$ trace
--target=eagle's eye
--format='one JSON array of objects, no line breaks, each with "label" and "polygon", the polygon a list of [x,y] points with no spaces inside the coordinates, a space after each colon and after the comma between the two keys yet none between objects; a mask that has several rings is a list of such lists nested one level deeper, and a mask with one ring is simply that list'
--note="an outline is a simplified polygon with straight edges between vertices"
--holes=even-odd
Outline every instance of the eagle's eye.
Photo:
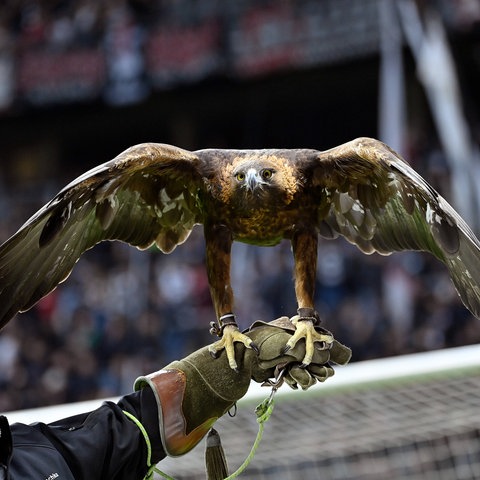
[{"label": "eagle's eye", "polygon": [[264,180],[268,180],[272,178],[273,174],[274,173],[272,169],[264,169],[261,171],[261,175]]},{"label": "eagle's eye", "polygon": [[239,172],[235,174],[235,176],[236,180],[240,182],[244,181],[246,177],[244,172]]}]

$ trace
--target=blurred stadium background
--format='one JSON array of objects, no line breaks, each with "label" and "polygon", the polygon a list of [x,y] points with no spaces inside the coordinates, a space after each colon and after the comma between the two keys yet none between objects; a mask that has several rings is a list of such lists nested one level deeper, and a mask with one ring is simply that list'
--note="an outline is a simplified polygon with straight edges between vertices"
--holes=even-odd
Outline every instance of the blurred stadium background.
[{"label": "blurred stadium background", "polygon": [[[479,231],[480,51],[480,2],[476,0],[201,0],[4,0],[0,13],[0,241],[4,240],[64,185],[85,170],[112,158],[130,145],[148,141],[169,143],[188,149],[212,147],[237,148],[296,147],[326,149],[362,135],[381,138],[397,150]],[[69,280],[30,311],[18,316],[0,334],[0,412],[118,395],[130,391],[134,378],[211,341],[207,326],[213,316],[203,264],[203,238],[199,231],[168,257],[154,251],[146,253],[113,242],[100,245],[82,257]],[[390,257],[366,256],[342,241],[322,244],[316,292],[326,327],[353,350],[353,362],[480,343],[480,325],[461,304],[442,265],[422,253],[397,254]],[[268,319],[295,312],[289,244],[267,250],[235,244],[233,272],[241,327],[258,318]]]}]

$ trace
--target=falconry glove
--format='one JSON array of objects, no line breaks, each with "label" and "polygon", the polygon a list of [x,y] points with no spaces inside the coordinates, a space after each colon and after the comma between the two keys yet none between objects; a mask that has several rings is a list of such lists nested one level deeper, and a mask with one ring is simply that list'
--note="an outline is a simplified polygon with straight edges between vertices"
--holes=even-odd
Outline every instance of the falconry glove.
[{"label": "falconry glove", "polygon": [[335,341],[329,350],[316,350],[311,366],[301,368],[305,350],[301,343],[283,354],[287,341],[296,329],[286,316],[269,323],[256,322],[245,332],[258,346],[259,354],[241,344],[235,344],[235,353],[238,364],[238,372],[233,371],[224,357],[225,352],[217,359],[213,359],[207,347],[202,348],[179,361],[174,361],[161,370],[137,379],[134,388],[139,390],[147,386],[151,387],[157,399],[160,434],[165,452],[170,456],[178,456],[187,453],[202,439],[218,418],[222,416],[247,392],[251,379],[260,383],[275,377],[279,369],[284,369],[285,382],[296,389],[298,385],[305,390],[318,380],[323,381],[334,373],[329,361],[341,364],[347,363],[350,357],[350,350]]}]

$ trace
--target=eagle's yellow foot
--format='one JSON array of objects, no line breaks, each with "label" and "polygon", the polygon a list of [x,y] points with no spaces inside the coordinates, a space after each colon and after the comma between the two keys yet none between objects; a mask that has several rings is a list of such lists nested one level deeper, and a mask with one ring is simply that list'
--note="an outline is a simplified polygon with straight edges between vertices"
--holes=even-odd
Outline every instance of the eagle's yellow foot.
[{"label": "eagle's yellow foot", "polygon": [[[305,339],[305,354],[302,365],[304,367],[308,366],[312,360],[315,348],[318,348],[322,350],[329,349],[334,340],[333,336],[330,334],[326,334],[316,331],[315,326],[313,321],[309,319],[301,318],[297,315],[290,319],[296,328],[296,331],[288,341],[283,351],[285,353],[292,348],[294,348],[298,341],[303,338]],[[315,347],[315,343],[320,344]]]},{"label": "eagle's yellow foot", "polygon": [[256,346],[248,336],[240,332],[236,324],[229,324],[224,326],[221,339],[209,346],[209,351],[212,357],[216,358],[221,350],[225,349],[229,365],[234,371],[238,372],[237,364],[235,359],[234,342],[242,342],[247,348],[251,348],[258,353],[258,349]]}]

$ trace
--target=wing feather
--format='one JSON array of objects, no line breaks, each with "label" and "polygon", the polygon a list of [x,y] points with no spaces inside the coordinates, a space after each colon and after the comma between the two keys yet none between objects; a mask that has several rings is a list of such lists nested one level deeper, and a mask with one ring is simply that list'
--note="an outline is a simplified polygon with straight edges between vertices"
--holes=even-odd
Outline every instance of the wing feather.
[{"label": "wing feather", "polygon": [[147,248],[156,243],[162,251],[169,252],[186,239],[194,225],[203,221],[198,203],[198,192],[203,186],[197,158],[193,153],[171,146],[158,144],[142,144],[130,148],[114,159],[89,171],[64,188],[55,198],[32,217],[8,240],[0,248],[0,328],[19,311],[27,310],[68,277],[75,264],[84,252],[103,240],[120,240],[142,249]]},{"label": "wing feather", "polygon": [[[320,233],[326,232],[327,237],[332,238],[338,233],[367,253],[377,252],[384,255],[403,250],[418,250],[430,252],[445,264],[461,298],[471,312],[480,318],[480,242],[458,213],[414,170],[397,154],[384,144],[374,139],[361,138],[321,153],[310,166],[310,186],[320,191],[319,224]],[[330,208],[325,209],[325,198]]]}]

